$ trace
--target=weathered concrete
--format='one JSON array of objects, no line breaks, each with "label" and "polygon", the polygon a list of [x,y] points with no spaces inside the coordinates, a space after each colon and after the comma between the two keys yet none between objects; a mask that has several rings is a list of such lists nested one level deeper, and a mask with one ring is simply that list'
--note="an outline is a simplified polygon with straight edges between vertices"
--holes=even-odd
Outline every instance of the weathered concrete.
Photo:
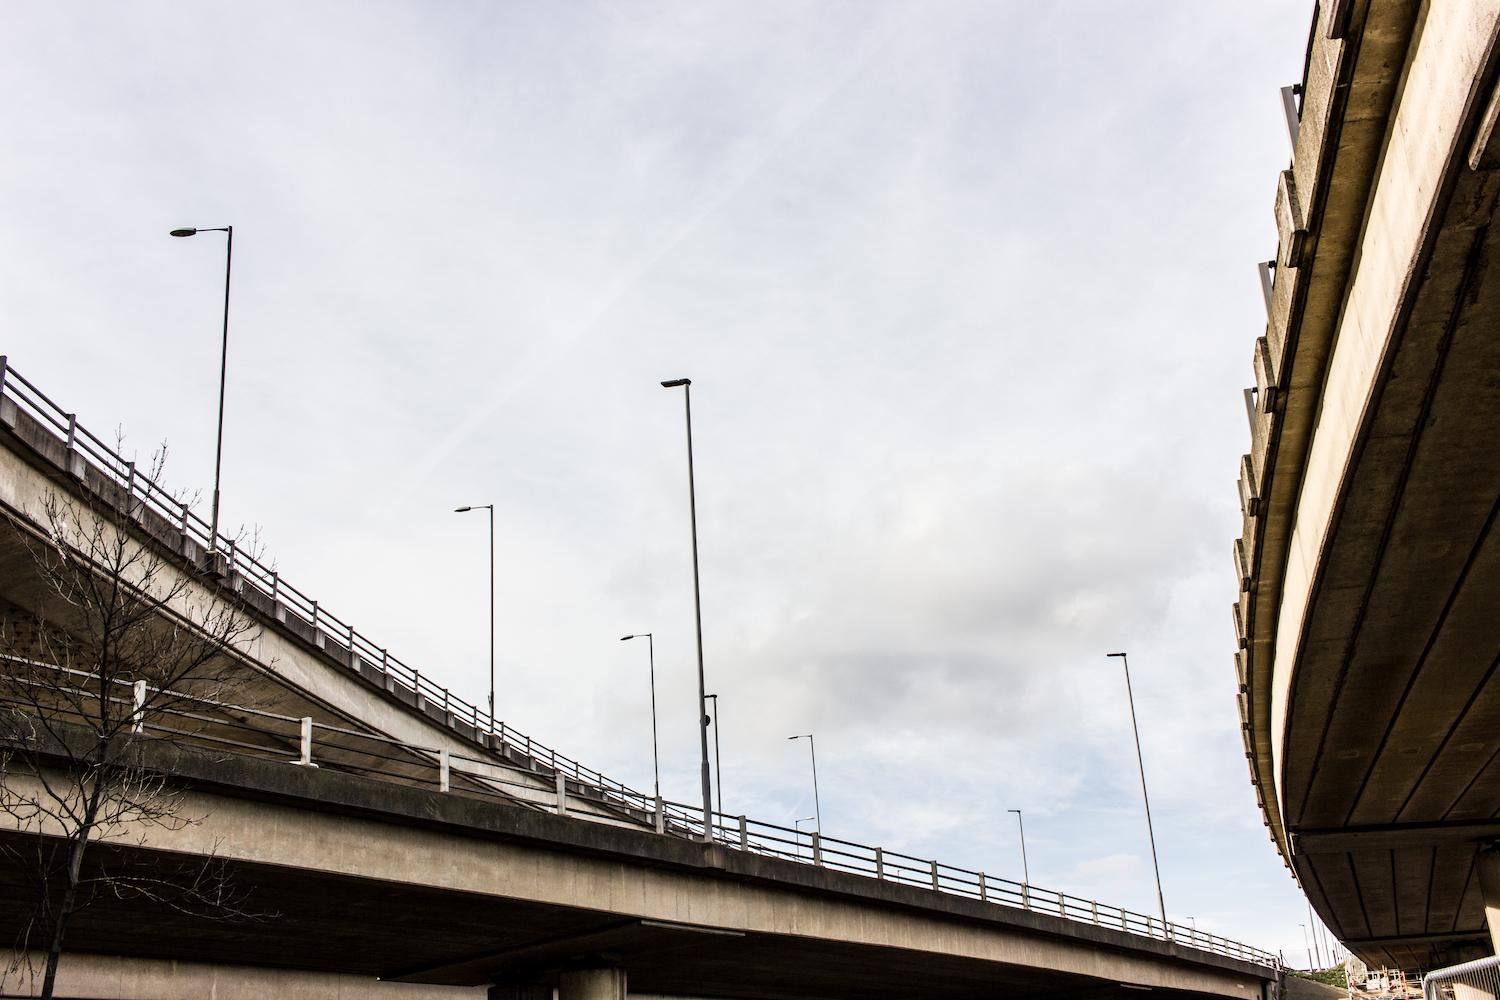
[{"label": "weathered concrete", "polygon": [[1500,742],[1500,686],[1490,684],[1500,659],[1500,543],[1490,533],[1500,507],[1500,337],[1500,281],[1486,277],[1500,238],[1492,223],[1500,192],[1500,173],[1468,166],[1499,72],[1500,0],[1365,1],[1320,6],[1308,53],[1299,139],[1292,167],[1278,178],[1275,205],[1280,241],[1269,323],[1253,357],[1259,395],[1250,454],[1240,464],[1246,528],[1234,551],[1243,594],[1235,607],[1242,720],[1251,777],[1272,838],[1329,927],[1369,963],[1423,969],[1489,938],[1473,860],[1479,844],[1500,834]]},{"label": "weathered concrete", "polygon": [[[488,988],[442,986],[388,982],[371,977],[245,965],[224,965],[186,961],[149,959],[71,952],[60,962],[55,995],[73,1000],[293,1000],[487,1000]],[[32,952],[27,966],[0,976],[0,997],[39,997],[46,953]]]},{"label": "weathered concrete", "polygon": [[558,1000],[626,1000],[627,990],[627,977],[624,969],[617,967],[604,967],[565,971],[559,975]]},{"label": "weathered concrete", "polygon": [[[142,749],[185,784],[184,813],[201,821],[178,830],[121,830],[112,857],[213,855],[231,866],[277,916],[255,925],[216,926],[148,906],[122,928],[128,905],[109,902],[77,928],[79,948],[151,949],[157,957],[207,957],[233,964],[273,946],[280,960],[299,967],[454,985],[555,976],[591,956],[613,956],[644,989],[732,996],[943,996],[996,983],[1033,983],[1037,989],[1113,990],[1118,982],[1183,993],[1247,998],[1260,993],[1269,970],[1175,945],[1038,914],[650,833],[253,758],[213,758],[148,739]],[[0,933],[14,931],[0,915]]]}]

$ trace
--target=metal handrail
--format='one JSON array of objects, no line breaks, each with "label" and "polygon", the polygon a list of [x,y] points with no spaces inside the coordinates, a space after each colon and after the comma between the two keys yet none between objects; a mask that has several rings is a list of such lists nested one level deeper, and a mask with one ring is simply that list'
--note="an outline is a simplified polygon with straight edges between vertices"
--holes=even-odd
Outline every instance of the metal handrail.
[{"label": "metal handrail", "polygon": [[1500,986],[1500,956],[1490,956],[1481,959],[1428,972],[1422,979],[1424,1000],[1448,1000],[1456,994],[1452,988],[1441,990],[1445,984],[1463,984],[1471,987],[1470,994],[1494,997]]},{"label": "metal handrail", "polygon": [[[715,842],[731,848],[1037,912],[1166,941],[1275,968],[1280,966],[1277,954],[1196,929],[1089,900],[916,857],[716,811],[706,832],[701,808],[649,796],[534,741],[406,665],[280,577],[279,573],[231,540],[224,549],[222,534],[217,554],[225,560],[225,570],[269,600],[278,620],[297,619],[313,632],[313,641],[356,673],[366,665],[411,693],[418,706],[441,706],[449,721],[465,723],[483,744],[498,738],[501,762],[462,757],[386,737],[235,706],[236,710],[278,721],[303,723],[309,732],[316,729],[387,743],[415,753],[440,756],[443,788],[453,759],[524,772],[535,778],[540,765],[560,776],[557,811],[567,812],[567,779],[598,790],[600,797],[583,800],[651,814],[661,809],[660,826],[668,835]],[[84,427],[0,357],[0,406],[7,400],[59,434],[69,455],[78,454],[124,491],[132,517],[136,501],[155,513],[209,555],[212,529],[191,506],[150,478]],[[484,778],[463,770],[464,779],[509,784],[538,795],[537,786]],[[527,766],[516,766],[508,754],[512,750],[526,758]]]}]

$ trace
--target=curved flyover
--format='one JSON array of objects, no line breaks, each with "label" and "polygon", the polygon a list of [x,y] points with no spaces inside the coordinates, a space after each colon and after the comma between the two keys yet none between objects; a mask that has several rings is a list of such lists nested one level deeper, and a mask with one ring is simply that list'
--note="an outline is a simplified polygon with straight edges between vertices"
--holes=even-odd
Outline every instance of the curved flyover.
[{"label": "curved flyover", "polygon": [[1277,180],[1278,258],[1266,268],[1269,326],[1255,344],[1251,450],[1239,468],[1245,528],[1233,551],[1242,594],[1235,606],[1241,715],[1252,781],[1272,838],[1323,919],[1352,950],[1372,964],[1420,969],[1487,954],[1492,947],[1484,902],[1500,905],[1485,848],[1500,835],[1500,536],[1500,230],[1500,137],[1490,138],[1500,106],[1499,0],[1325,0],[1316,9],[1298,102],[1287,101],[1295,158]]}]

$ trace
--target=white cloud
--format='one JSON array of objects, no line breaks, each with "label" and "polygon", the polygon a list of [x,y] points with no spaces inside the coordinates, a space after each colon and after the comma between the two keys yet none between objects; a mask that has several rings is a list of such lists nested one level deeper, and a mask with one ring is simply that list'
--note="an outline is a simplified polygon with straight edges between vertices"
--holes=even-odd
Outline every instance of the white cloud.
[{"label": "white cloud", "polygon": [[1086,887],[1086,891],[1102,897],[1120,897],[1132,892],[1137,888],[1137,880],[1142,866],[1140,857],[1133,854],[1115,854],[1110,856],[1077,862],[1069,874],[1069,879],[1075,884]]},{"label": "white cloud", "polygon": [[642,787],[651,781],[644,655],[618,635],[656,631],[667,792],[691,797],[697,758],[681,399],[655,383],[686,374],[693,383],[707,668],[724,706],[725,806],[773,818],[810,813],[809,762],[788,733],[818,732],[825,829],[1017,878],[1021,860],[1009,808],[1025,808],[1032,880],[1151,911],[1155,892],[1142,881],[1109,883],[1077,861],[1146,851],[1135,760],[1114,648],[1129,648],[1169,912],[1202,914],[1250,899],[1221,929],[1269,947],[1294,937],[1302,904],[1260,827],[1235,731],[1229,621],[1234,468],[1247,438],[1239,395],[1263,315],[1251,264],[1275,241],[1269,194],[1286,154],[1275,89],[1300,74],[1307,5],[894,3],[321,3],[11,5],[0,12],[0,125],[10,141],[0,168],[0,295],[11,361],[97,430],[121,424],[140,447],[170,438],[173,482],[200,486],[211,477],[222,244],[165,237],[173,225],[237,226],[225,456],[225,520],[261,522],[286,576],[428,674],[481,701],[487,656],[484,526],[447,512],[460,504],[496,502],[501,707],[513,725]]}]

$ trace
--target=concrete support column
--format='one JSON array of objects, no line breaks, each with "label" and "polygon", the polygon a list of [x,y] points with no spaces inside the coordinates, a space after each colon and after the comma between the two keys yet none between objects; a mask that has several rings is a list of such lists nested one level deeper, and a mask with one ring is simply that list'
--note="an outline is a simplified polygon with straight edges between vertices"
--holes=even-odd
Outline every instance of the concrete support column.
[{"label": "concrete support column", "polygon": [[552,1000],[552,988],[542,982],[519,982],[521,983],[489,988],[489,1000]]},{"label": "concrete support column", "polygon": [[623,968],[609,967],[564,972],[560,975],[558,1000],[626,1000],[626,972]]},{"label": "concrete support column", "polygon": [[531,983],[503,985],[491,986],[488,991],[488,1000],[554,1000],[554,989],[550,985]]},{"label": "concrete support column", "polygon": [[1496,953],[1500,955],[1500,847],[1490,846],[1479,850],[1476,860],[1482,897],[1484,904],[1487,924]]}]

